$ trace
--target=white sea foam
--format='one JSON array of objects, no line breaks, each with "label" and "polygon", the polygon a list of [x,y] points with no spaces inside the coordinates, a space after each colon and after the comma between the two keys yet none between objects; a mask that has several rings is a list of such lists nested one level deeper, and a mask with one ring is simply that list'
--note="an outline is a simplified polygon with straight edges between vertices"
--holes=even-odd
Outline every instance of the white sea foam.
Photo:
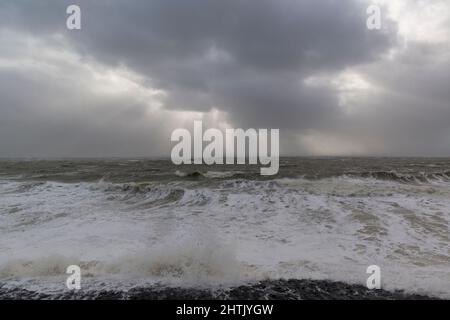
[{"label": "white sea foam", "polygon": [[383,286],[388,289],[404,289],[408,291],[450,297],[450,263],[449,256],[450,190],[448,184],[405,184],[368,178],[340,177],[319,180],[283,179],[267,181],[236,180],[218,181],[212,188],[187,182],[134,184],[86,183],[40,183],[1,181],[0,186],[0,229],[0,282],[32,278],[41,281],[43,290],[64,285],[65,268],[70,264],[79,264],[88,280],[101,280],[102,285],[133,283],[134,279],[173,284],[232,284],[245,280],[271,278],[308,278],[336,280],[365,284],[367,265],[377,264],[381,267]]}]

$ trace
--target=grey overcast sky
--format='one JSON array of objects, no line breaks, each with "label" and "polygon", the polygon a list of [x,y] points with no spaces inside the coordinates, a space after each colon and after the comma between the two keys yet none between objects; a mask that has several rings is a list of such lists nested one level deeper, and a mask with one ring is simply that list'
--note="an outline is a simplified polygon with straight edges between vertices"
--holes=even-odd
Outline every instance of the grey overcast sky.
[{"label": "grey overcast sky", "polygon": [[[170,156],[170,132],[177,127],[191,128],[193,121],[203,119],[205,126],[223,128],[279,128],[282,155],[450,156],[450,2],[446,0],[219,0],[99,0],[93,1],[1,0],[0,8],[0,157]],[[77,3],[81,8],[82,30],[67,30],[66,6]],[[378,3],[382,9],[382,30],[367,30],[367,6]]]}]

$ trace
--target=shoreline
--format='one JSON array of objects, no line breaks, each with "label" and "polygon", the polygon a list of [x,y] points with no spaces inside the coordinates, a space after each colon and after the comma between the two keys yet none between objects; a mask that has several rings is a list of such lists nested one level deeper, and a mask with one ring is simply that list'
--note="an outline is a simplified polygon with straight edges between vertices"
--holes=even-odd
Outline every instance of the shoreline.
[{"label": "shoreline", "polygon": [[66,292],[55,294],[42,293],[21,288],[5,288],[0,282],[0,300],[109,300],[439,300],[440,298],[426,295],[407,293],[403,291],[370,290],[361,285],[350,284],[325,280],[294,279],[282,280],[267,280],[226,288],[199,288],[169,287],[161,285],[156,285],[152,287],[138,287],[127,291],[115,290],[109,290]]}]

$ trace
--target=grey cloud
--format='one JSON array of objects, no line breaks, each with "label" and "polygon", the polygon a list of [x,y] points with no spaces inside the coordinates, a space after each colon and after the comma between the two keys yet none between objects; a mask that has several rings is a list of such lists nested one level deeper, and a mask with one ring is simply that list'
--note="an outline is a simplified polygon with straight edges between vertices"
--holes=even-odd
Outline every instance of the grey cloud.
[{"label": "grey cloud", "polygon": [[[384,57],[388,50],[398,45],[395,22],[384,20],[387,30],[372,33],[365,26],[367,4],[363,1],[263,0],[242,1],[238,0],[216,1],[197,0],[169,1],[165,0],[141,1],[100,0],[96,1],[77,1],[82,9],[82,31],[68,31],[65,27],[65,8],[72,1],[5,1],[0,4],[1,27],[51,41],[55,34],[61,34],[68,42],[72,49],[86,59],[113,67],[124,65],[143,76],[145,84],[168,92],[163,104],[166,110],[182,110],[205,111],[215,108],[225,112],[229,122],[236,126],[281,128],[286,133],[282,153],[308,153],[301,146],[295,145],[293,136],[317,132],[339,136],[362,143],[378,140],[383,142],[383,147],[373,148],[375,153],[403,154],[428,152],[437,153],[449,144],[442,136],[449,128],[441,119],[447,116],[448,94],[448,61],[433,66],[433,57],[445,55],[447,48],[413,43],[407,54],[387,62]],[[121,152],[121,147],[107,148],[106,140],[135,141],[134,151],[124,147],[123,154],[137,151],[149,132],[153,132],[156,153],[162,153],[165,135],[156,122],[147,123],[151,128],[135,130],[123,129],[138,123],[145,106],[130,107],[130,117],[111,120],[109,129],[96,126],[95,121],[101,114],[79,114],[79,121],[72,121],[68,126],[73,128],[69,136],[94,136],[98,143],[88,148],[77,147],[80,151],[101,149],[102,140],[108,152]],[[361,102],[363,111],[348,115],[339,105],[339,92],[333,85],[314,88],[304,85],[304,79],[317,74],[335,74],[349,69],[360,70],[373,82],[382,84],[387,90]],[[59,103],[59,96],[68,94],[63,89],[53,90],[51,82],[32,86],[25,82],[27,93],[23,96],[16,90],[5,90],[0,113],[10,117],[31,100],[43,104]],[[104,100],[98,97],[89,101],[95,110],[103,110],[102,105],[108,104],[112,110],[128,102]],[[49,132],[59,132],[57,128],[63,121],[57,119],[52,123],[47,123]],[[35,110],[43,111],[42,120],[47,117],[45,107],[27,107],[28,115]],[[12,76],[3,74],[2,81],[17,81],[17,86],[25,87]],[[40,99],[33,99],[33,89],[43,93]],[[428,112],[424,103],[433,104],[433,112]],[[410,142],[409,137],[414,137],[417,143]]]}]

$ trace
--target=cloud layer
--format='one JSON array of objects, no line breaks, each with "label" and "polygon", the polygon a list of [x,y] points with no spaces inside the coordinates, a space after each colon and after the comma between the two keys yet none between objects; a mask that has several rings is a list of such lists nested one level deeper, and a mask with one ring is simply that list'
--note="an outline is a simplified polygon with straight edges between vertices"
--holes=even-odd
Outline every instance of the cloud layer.
[{"label": "cloud layer", "polygon": [[3,1],[0,5],[0,156],[168,156],[170,131],[180,126],[191,127],[193,119],[203,119],[212,126],[280,128],[281,132],[281,153],[288,155],[418,155],[439,156],[450,155],[450,78],[450,3],[439,0],[428,1],[425,7],[422,1],[377,1],[382,7],[383,29],[370,31],[366,27],[366,8],[371,2],[359,0],[334,1],[292,0],[238,0],[218,1],[196,0],[172,1],[78,1],[82,11],[82,30],[72,31],[65,29],[66,9],[70,1]]}]

